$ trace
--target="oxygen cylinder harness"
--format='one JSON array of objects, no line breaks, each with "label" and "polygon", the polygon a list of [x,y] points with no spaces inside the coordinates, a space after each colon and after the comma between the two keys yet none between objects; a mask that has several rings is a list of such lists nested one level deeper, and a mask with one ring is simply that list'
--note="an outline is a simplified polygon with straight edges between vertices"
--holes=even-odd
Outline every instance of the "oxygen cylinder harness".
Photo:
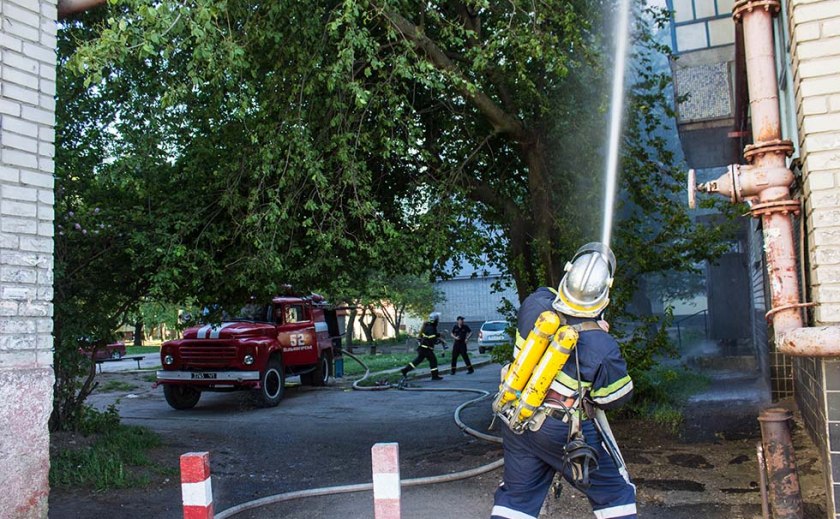
[{"label": "oxygen cylinder harness", "polygon": [[[562,315],[552,311],[544,311],[539,317],[508,370],[493,403],[493,411],[515,434],[522,434],[525,430],[538,431],[548,416],[553,416],[569,423],[569,432],[564,451],[564,466],[569,465],[573,485],[581,489],[589,487],[589,474],[598,469],[598,455],[595,449],[586,442],[580,426],[581,411],[585,398],[581,380],[579,361],[576,347],[580,331],[596,329],[597,325],[586,322],[576,325],[567,325]],[[571,408],[562,402],[552,405],[546,403],[546,396],[553,381],[574,352],[577,374],[578,390]]]}]

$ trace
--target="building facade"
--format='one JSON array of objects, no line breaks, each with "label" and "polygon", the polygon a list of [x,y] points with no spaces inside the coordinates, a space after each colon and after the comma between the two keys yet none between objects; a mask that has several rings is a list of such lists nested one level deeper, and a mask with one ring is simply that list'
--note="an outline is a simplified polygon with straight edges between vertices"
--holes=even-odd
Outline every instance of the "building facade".
[{"label": "building facade", "polygon": [[503,276],[498,270],[488,267],[488,271],[479,269],[463,263],[457,275],[445,280],[436,281],[435,287],[443,296],[443,301],[435,306],[435,311],[441,312],[441,330],[450,329],[458,316],[464,317],[466,322],[476,333],[481,324],[486,321],[508,319],[505,309],[518,310],[519,300],[512,281]]},{"label": "building facade", "polygon": [[52,408],[52,304],[54,192],[53,170],[56,79],[56,0],[0,0],[0,177],[0,421],[3,433],[0,440],[0,516],[20,518],[47,517],[49,457],[48,421]]}]

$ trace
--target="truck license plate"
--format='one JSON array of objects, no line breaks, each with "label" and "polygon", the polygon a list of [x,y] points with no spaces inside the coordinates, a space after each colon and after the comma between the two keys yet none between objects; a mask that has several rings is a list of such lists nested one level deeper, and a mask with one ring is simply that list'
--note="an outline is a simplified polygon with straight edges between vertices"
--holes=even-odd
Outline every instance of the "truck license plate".
[{"label": "truck license plate", "polygon": [[191,373],[191,378],[194,379],[215,379],[217,378],[217,374],[215,373]]}]

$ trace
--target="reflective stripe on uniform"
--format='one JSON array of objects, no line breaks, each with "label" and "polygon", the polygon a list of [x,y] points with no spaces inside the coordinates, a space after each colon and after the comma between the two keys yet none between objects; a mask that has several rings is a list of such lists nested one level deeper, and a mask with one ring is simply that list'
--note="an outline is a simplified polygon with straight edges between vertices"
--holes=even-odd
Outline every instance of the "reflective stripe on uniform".
[{"label": "reflective stripe on uniform", "polygon": [[551,382],[550,388],[559,394],[566,397],[575,396],[577,389],[573,389],[569,388],[564,385],[560,384],[557,380]]},{"label": "reflective stripe on uniform", "polygon": [[594,510],[595,519],[610,519],[619,518],[636,514],[637,512],[635,503],[633,504],[621,505],[599,510]]},{"label": "reflective stripe on uniform", "polygon": [[521,350],[522,345],[525,343],[525,338],[522,337],[518,330],[517,329],[516,334],[514,348],[514,358],[516,358],[519,354]]},{"label": "reflective stripe on uniform", "polygon": [[[632,381],[629,375],[625,375],[625,376],[608,385],[592,391],[591,396],[594,400],[604,402],[604,403],[613,401],[629,392],[632,388]],[[620,397],[615,395],[620,393]]]},{"label": "reflective stripe on uniform", "polygon": [[492,508],[491,515],[493,517],[499,517],[507,519],[536,519],[535,517],[525,513],[517,511],[507,507],[497,505]]},{"label": "reflective stripe on uniform", "polygon": [[558,373],[555,378],[557,382],[571,390],[578,391],[579,384],[581,388],[589,388],[592,386],[592,382],[582,381],[579,382],[576,378],[574,378],[568,375],[561,370]]}]

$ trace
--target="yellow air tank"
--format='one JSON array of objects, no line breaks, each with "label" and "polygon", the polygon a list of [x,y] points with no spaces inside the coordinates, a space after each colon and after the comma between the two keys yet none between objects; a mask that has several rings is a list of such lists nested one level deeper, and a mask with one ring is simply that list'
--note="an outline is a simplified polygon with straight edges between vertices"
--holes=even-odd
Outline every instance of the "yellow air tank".
[{"label": "yellow air tank", "polygon": [[577,343],[579,335],[575,329],[568,325],[560,327],[554,336],[548,348],[533,372],[525,388],[520,395],[520,402],[513,416],[513,421],[518,426],[528,421],[542,404],[552,381],[565,364],[570,356]]},{"label": "yellow air tank", "polygon": [[507,373],[503,382],[500,386],[500,390],[493,404],[493,410],[498,413],[507,405],[515,400],[528,381],[535,367],[546,350],[551,337],[557,330],[561,323],[560,316],[553,311],[545,311],[539,315],[532,330],[528,335],[517,356]]}]

